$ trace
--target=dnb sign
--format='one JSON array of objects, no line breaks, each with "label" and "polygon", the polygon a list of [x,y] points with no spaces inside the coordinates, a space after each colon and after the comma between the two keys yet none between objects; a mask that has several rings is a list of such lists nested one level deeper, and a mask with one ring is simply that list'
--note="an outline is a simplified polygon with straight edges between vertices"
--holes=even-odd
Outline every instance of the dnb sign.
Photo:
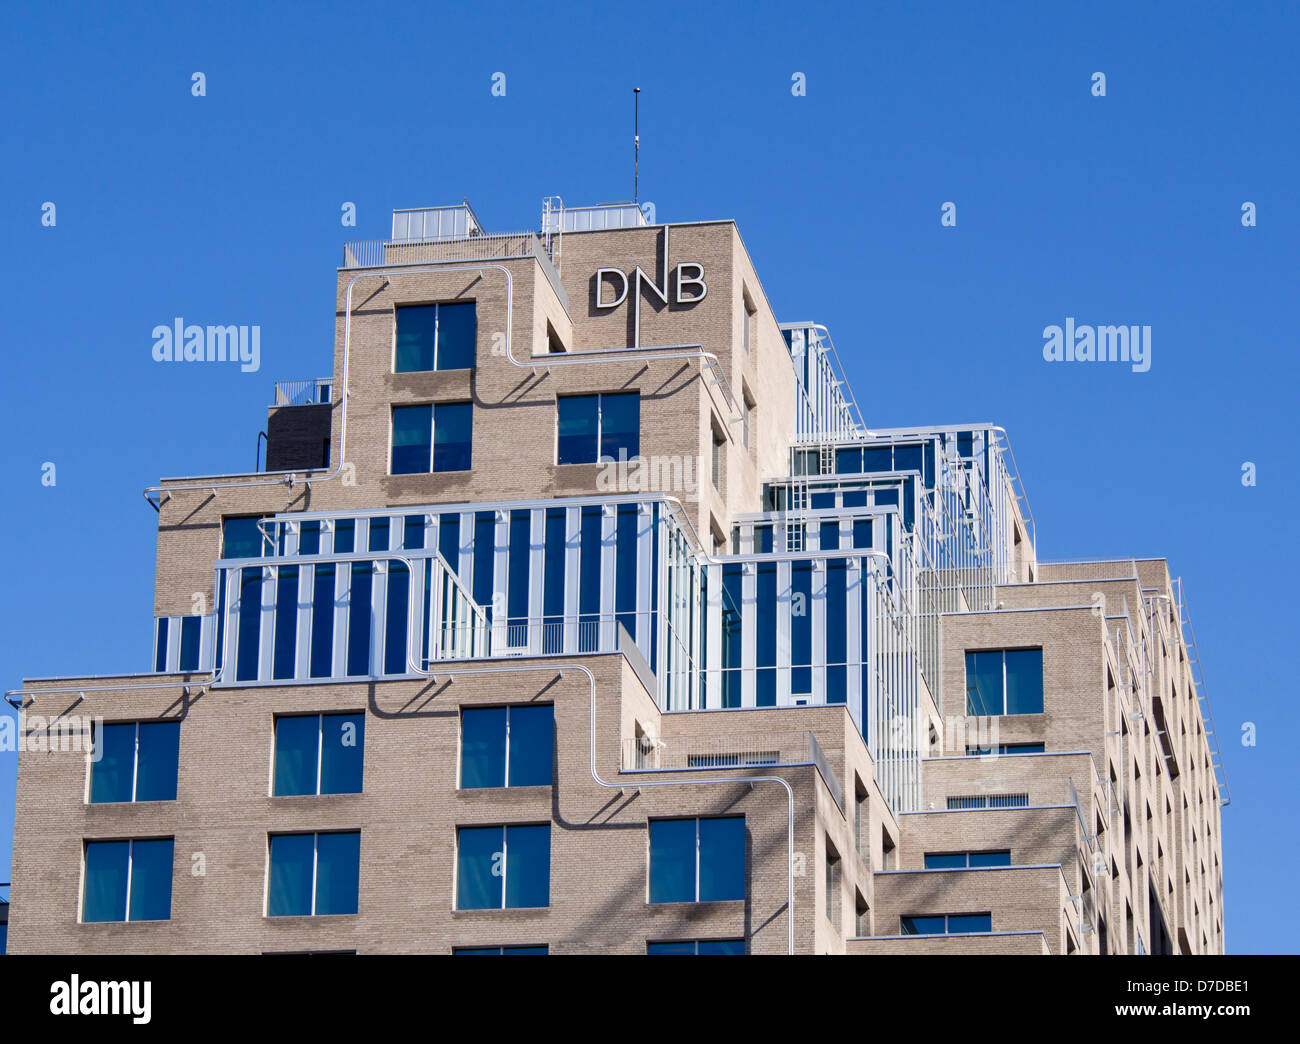
[{"label": "dnb sign", "polygon": [[670,282],[675,305],[690,305],[703,300],[707,294],[703,264],[694,261],[680,262],[674,271],[675,278],[670,280],[670,265],[668,253],[667,230],[665,226],[664,267],[661,283],[657,283],[638,264],[630,274],[618,268],[598,268],[595,275],[595,308],[605,310],[616,308],[627,300],[630,290],[633,297],[634,318],[632,348],[640,347],[640,313],[642,288],[647,287],[666,306],[669,302]]}]

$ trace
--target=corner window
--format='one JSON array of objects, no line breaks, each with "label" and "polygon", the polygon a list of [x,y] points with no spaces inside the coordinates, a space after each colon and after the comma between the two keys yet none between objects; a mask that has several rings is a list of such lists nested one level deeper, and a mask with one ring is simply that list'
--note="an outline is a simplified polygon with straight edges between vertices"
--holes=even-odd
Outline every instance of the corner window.
[{"label": "corner window", "polygon": [[694,902],[735,900],[745,898],[746,858],[746,838],[744,816],[707,818],[652,820],[649,825],[649,902]]},{"label": "corner window", "polygon": [[640,395],[634,392],[626,393],[558,397],[557,464],[579,464],[610,460],[629,460],[639,456]]},{"label": "corner window", "polygon": [[551,785],[554,741],[554,708],[550,705],[529,705],[496,708],[464,709],[461,716],[461,747],[460,786],[464,789]]},{"label": "corner window", "polygon": [[475,360],[476,305],[473,301],[400,307],[396,309],[396,338],[394,369],[396,373],[473,368]]},{"label": "corner window", "polygon": [[991,932],[991,915],[987,913],[979,914],[928,916],[905,916],[901,918],[901,935],[946,935],[985,932]]},{"label": "corner window", "polygon": [[457,832],[457,910],[472,910],[549,907],[550,855],[550,825],[513,825],[489,827],[460,827]]},{"label": "corner window", "polygon": [[360,831],[349,832],[270,835],[267,916],[306,916],[354,914],[358,912]]},{"label": "corner window", "polygon": [[135,722],[103,725],[95,729],[92,755],[89,799],[91,803],[157,801],[176,800],[177,790],[180,722]]},{"label": "corner window", "polygon": [[447,403],[434,405],[398,406],[392,407],[392,443],[390,471],[393,475],[470,470],[472,454],[472,403]]},{"label": "corner window", "polygon": [[283,716],[275,719],[275,748],[272,796],[293,796],[362,793],[365,714],[323,714],[302,716]]},{"label": "corner window", "polygon": [[170,920],[173,859],[173,838],[145,840],[97,841],[85,843],[85,871],[82,916],[83,922]]},{"label": "corner window", "polygon": [[968,715],[988,716],[1042,713],[1044,708],[1043,695],[1043,667],[1042,648],[1014,650],[968,651],[965,656]]}]

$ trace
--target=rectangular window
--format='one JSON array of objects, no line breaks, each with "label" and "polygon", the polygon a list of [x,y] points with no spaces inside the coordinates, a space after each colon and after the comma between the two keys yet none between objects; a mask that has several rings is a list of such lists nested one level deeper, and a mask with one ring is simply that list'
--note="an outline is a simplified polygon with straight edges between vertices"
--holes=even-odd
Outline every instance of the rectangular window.
[{"label": "rectangular window", "polygon": [[392,407],[392,449],[390,470],[393,475],[471,470],[472,453],[472,403],[444,403],[435,405],[397,406]]},{"label": "rectangular window", "polygon": [[299,568],[295,566],[280,566],[278,572],[275,595],[273,661],[272,678],[277,679],[293,679],[295,672],[297,637]]},{"label": "rectangular window", "polygon": [[222,522],[222,558],[229,559],[260,557],[269,550],[262,532],[258,526],[261,516],[224,518]]},{"label": "rectangular window", "polygon": [[926,853],[924,857],[925,869],[960,869],[1007,866],[1011,866],[1011,854],[1009,850],[992,850],[952,853]]},{"label": "rectangular window", "polygon": [[745,939],[712,939],[708,940],[667,941],[656,942],[647,941],[647,955],[745,955]]},{"label": "rectangular window", "polygon": [[396,308],[396,339],[394,371],[398,373],[473,368],[475,359],[476,323],[476,302],[458,302],[418,306],[405,306]]},{"label": "rectangular window", "polygon": [[554,709],[552,705],[518,705],[507,707],[464,709],[461,715],[461,789],[471,789],[516,786],[548,786],[552,784]]},{"label": "rectangular window", "polygon": [[457,947],[453,949],[453,955],[548,955],[550,949],[545,945],[534,946],[522,945],[513,946],[481,947]]},{"label": "rectangular window", "polygon": [[202,616],[184,616],[181,622],[181,641],[179,661],[179,670],[183,672],[197,671],[199,663]]},{"label": "rectangular window", "polygon": [[967,695],[967,714],[980,716],[1043,713],[1043,671],[1042,648],[1014,650],[968,651],[965,655]]},{"label": "rectangular window", "polygon": [[150,840],[130,840],[85,842],[85,871],[82,916],[83,922],[170,920],[173,859],[173,838]]},{"label": "rectangular window", "polygon": [[528,825],[524,826],[460,827],[457,832],[457,909],[463,910],[549,907],[550,853],[550,825]]},{"label": "rectangular window", "polygon": [[358,912],[360,831],[328,833],[281,834],[270,836],[267,916],[309,916],[354,914]]},{"label": "rectangular window", "polygon": [[355,793],[362,793],[365,719],[364,714],[322,714],[299,716],[282,716],[275,719],[275,748],[272,796],[292,796]]},{"label": "rectangular window", "polygon": [[744,899],[746,890],[746,837],[744,816],[730,817],[652,820],[649,824],[649,902],[694,902]]},{"label": "rectangular window", "polygon": [[970,933],[991,932],[991,915],[987,913],[976,914],[923,916],[905,916],[901,918],[901,935],[945,935]]},{"label": "rectangular window", "polygon": [[240,589],[238,615],[239,624],[237,646],[236,681],[258,680],[259,662],[262,585],[262,568],[254,566],[240,570]]},{"label": "rectangular window", "polygon": [[410,669],[407,654],[407,618],[410,576],[408,567],[402,562],[394,561],[389,564],[386,596],[384,674],[406,674]]},{"label": "rectangular window", "polygon": [[335,593],[335,564],[322,564],[315,566],[312,603],[310,665],[311,678],[332,676]]},{"label": "rectangular window", "polygon": [[95,729],[93,742],[95,749],[91,764],[90,803],[176,800],[177,793],[180,722],[135,722],[103,725]]},{"label": "rectangular window", "polygon": [[346,669],[349,676],[364,676],[370,674],[370,650],[372,615],[371,601],[373,578],[373,563],[367,562],[352,562],[350,580]]},{"label": "rectangular window", "polygon": [[714,488],[721,492],[723,471],[725,443],[725,437],[714,430],[711,445],[711,481]]},{"label": "rectangular window", "polygon": [[592,463],[604,460],[631,460],[639,455],[640,396],[638,392],[558,397],[557,465]]}]

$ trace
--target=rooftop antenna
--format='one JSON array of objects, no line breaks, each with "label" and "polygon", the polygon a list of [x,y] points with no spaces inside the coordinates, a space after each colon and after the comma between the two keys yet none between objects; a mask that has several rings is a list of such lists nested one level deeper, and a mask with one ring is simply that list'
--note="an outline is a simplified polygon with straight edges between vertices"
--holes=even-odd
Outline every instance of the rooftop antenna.
[{"label": "rooftop antenna", "polygon": [[634,87],[634,203],[639,203],[639,99],[640,87]]}]

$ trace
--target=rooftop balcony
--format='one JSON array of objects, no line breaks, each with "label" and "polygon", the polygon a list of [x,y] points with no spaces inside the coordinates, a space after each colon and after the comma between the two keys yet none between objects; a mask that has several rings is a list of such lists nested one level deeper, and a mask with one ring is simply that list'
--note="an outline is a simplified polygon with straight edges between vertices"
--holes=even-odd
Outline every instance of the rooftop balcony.
[{"label": "rooftop balcony", "polygon": [[621,764],[623,772],[649,772],[738,769],[815,765],[840,809],[844,809],[843,787],[826,758],[812,731],[719,733],[672,736],[661,739],[644,736],[626,739],[623,744]]},{"label": "rooftop balcony", "polygon": [[332,378],[327,378],[284,381],[276,382],[272,406],[276,407],[327,404],[332,400]]}]

